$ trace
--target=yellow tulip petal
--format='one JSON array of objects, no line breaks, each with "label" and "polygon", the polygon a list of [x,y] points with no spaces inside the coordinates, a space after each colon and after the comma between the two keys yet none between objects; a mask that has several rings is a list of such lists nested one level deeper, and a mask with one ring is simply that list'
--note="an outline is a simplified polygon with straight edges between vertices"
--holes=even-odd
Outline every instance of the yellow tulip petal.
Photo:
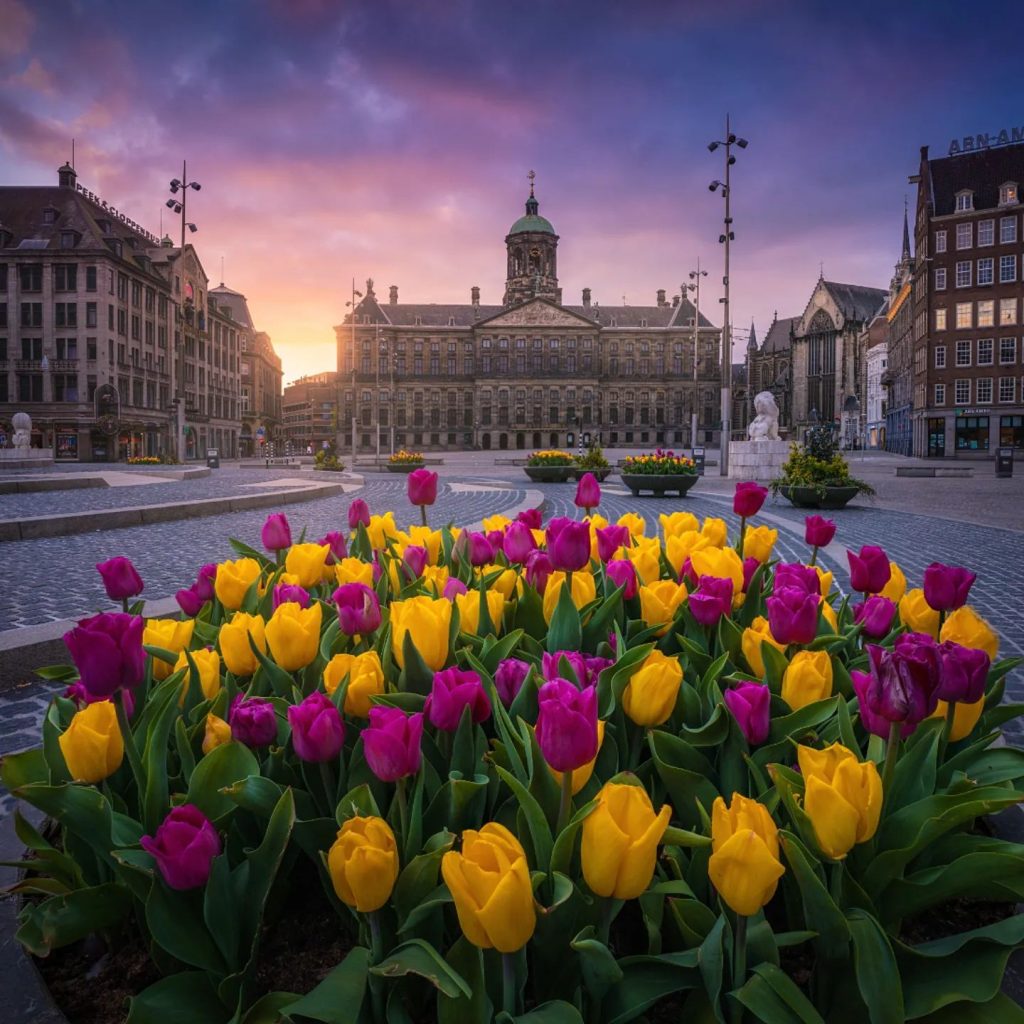
[{"label": "yellow tulip petal", "polygon": [[772,855],[764,841],[753,830],[743,829],[730,837],[709,859],[708,875],[717,892],[734,912],[746,916],[753,915],[772,899],[784,869],[779,860]]},{"label": "yellow tulip petal", "polygon": [[832,859],[843,859],[856,842],[859,819],[857,809],[836,789],[816,776],[811,776],[806,782],[804,802],[805,809],[813,824],[815,835],[823,852]]}]

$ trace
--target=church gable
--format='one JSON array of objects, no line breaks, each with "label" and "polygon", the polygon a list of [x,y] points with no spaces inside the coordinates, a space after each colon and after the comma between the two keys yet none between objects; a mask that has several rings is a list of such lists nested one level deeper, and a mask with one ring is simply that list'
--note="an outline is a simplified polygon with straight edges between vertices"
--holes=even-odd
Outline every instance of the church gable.
[{"label": "church gable", "polygon": [[819,279],[802,316],[796,324],[794,333],[798,338],[822,331],[842,329],[844,318],[825,282]]},{"label": "church gable", "polygon": [[504,311],[491,318],[479,321],[476,326],[479,329],[499,329],[503,327],[520,327],[529,326],[567,328],[595,328],[599,325],[588,319],[542,299],[536,299]]}]

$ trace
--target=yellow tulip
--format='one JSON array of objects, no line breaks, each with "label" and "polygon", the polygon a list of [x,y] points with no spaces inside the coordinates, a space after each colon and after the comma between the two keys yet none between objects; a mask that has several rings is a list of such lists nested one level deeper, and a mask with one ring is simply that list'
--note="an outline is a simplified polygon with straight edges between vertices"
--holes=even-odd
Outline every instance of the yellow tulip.
[{"label": "yellow tulip", "polygon": [[[586,571],[577,571],[572,574],[572,583],[571,594],[573,602],[578,610],[596,598],[596,585],[593,575]],[[543,597],[543,612],[546,622],[550,623],[558,602],[559,594],[565,582],[565,572],[558,571],[551,574],[548,580]]]},{"label": "yellow tulip", "polygon": [[819,581],[820,593],[823,598],[827,598],[831,590],[833,581],[833,573],[824,571],[820,566],[816,565],[813,567],[818,575]]},{"label": "yellow tulip", "polygon": [[[598,755],[602,747],[605,733],[605,721],[600,719],[597,724],[598,752],[593,759],[572,772],[572,795],[574,796],[582,790],[592,776]],[[551,773],[557,783],[561,787],[562,773],[548,766]]]},{"label": "yellow tulip", "polygon": [[378,653],[374,649],[358,654],[342,653],[334,655],[323,671],[324,688],[331,697],[347,674],[349,678],[344,707],[345,713],[360,718],[367,718],[372,704],[371,697],[384,692],[385,686],[384,674]]},{"label": "yellow tulip", "polygon": [[[186,649],[191,641],[195,623],[192,619],[183,620],[171,619],[150,619],[146,621],[143,636],[143,644],[159,647],[176,654]],[[170,675],[173,663],[153,658],[153,678],[160,681]]]},{"label": "yellow tulip", "polygon": [[654,871],[658,848],[671,819],[671,808],[664,804],[656,815],[649,795],[642,786],[607,782],[600,791],[596,808],[584,819],[582,830],[581,857],[582,872],[589,887],[596,895],[625,900],[637,898],[650,884]]},{"label": "yellow tulip", "polygon": [[[202,693],[205,699],[212,700],[221,689],[221,679],[220,675],[221,663],[220,657],[216,650],[203,649],[189,652],[197,668]],[[188,664],[184,650],[179,655],[173,670],[188,669]],[[187,670],[183,680],[180,703],[183,703],[190,685],[190,674]]]},{"label": "yellow tulip", "polygon": [[74,780],[89,783],[99,783],[115,772],[121,764],[124,754],[123,741],[117,719],[115,706],[109,699],[87,705],[75,714],[65,732],[59,736],[58,742],[70,775]]},{"label": "yellow tulip", "polygon": [[461,852],[449,851],[442,857],[442,876],[453,897],[462,931],[469,942],[483,949],[494,948],[503,953],[516,952],[528,942],[537,924],[530,874],[524,850],[514,835],[505,826],[489,821],[479,830],[463,831]]},{"label": "yellow tulip", "polygon": [[793,711],[833,695],[833,668],[831,658],[827,651],[811,651],[803,650],[796,653],[790,662],[783,676],[781,695]]},{"label": "yellow tulip", "polygon": [[641,537],[634,542],[632,547],[625,549],[625,557],[631,561],[640,582],[644,584],[649,584],[658,580],[661,575],[661,546],[656,538],[649,539]]},{"label": "yellow tulip", "polygon": [[336,562],[334,566],[335,577],[339,585],[352,582],[361,583],[369,587],[373,588],[373,569],[372,564],[355,557],[346,557]]},{"label": "yellow tulip", "polygon": [[[954,703],[954,719],[949,739],[953,742],[958,742],[971,734],[978,722],[983,712],[986,698],[982,697],[975,703]],[[931,717],[945,718],[947,711],[947,702],[940,700]]]},{"label": "yellow tulip", "polygon": [[495,564],[482,566],[477,572],[478,577],[489,577],[498,574],[488,585],[488,589],[500,592],[505,600],[510,600],[517,587],[520,593],[522,589],[522,585],[518,575],[514,569],[508,568]]},{"label": "yellow tulip", "polygon": [[759,679],[764,678],[765,670],[761,646],[763,641],[767,641],[779,651],[784,653],[785,645],[775,640],[770,630],[768,620],[762,616],[757,616],[749,627],[744,629],[741,640],[741,646],[742,652],[753,674]]},{"label": "yellow tulip", "polygon": [[700,528],[698,518],[691,513],[683,511],[678,511],[668,514],[663,513],[659,515],[659,520],[666,543],[668,538],[690,532],[698,532]]},{"label": "yellow tulip", "polygon": [[258,661],[250,646],[249,636],[261,653],[266,653],[265,624],[261,616],[248,614],[243,612],[236,612],[229,621],[222,625],[219,634],[220,651],[226,667],[234,675],[239,677],[252,675],[258,666]]},{"label": "yellow tulip", "polygon": [[297,576],[301,586],[308,588],[314,586],[321,581],[324,573],[327,558],[330,553],[330,546],[310,543],[294,544],[288,551],[285,558],[285,567],[287,572]]},{"label": "yellow tulip", "polygon": [[631,512],[628,512],[619,517],[616,524],[626,527],[634,541],[639,537],[643,537],[646,529],[646,523],[643,517]]},{"label": "yellow tulip", "polygon": [[204,737],[202,745],[204,756],[217,747],[231,741],[232,737],[230,725],[224,720],[213,714],[207,714],[205,722]]},{"label": "yellow tulip", "polygon": [[320,649],[320,625],[323,619],[323,608],[319,601],[314,601],[307,609],[292,601],[286,601],[277,607],[266,626],[267,644],[275,661],[287,672],[296,672],[314,661]]},{"label": "yellow tulip", "polygon": [[871,838],[876,832],[880,817],[883,797],[881,780],[875,764],[870,761],[861,762],[853,752],[837,743],[821,751],[798,744],[798,762],[805,781],[804,808],[812,823],[819,846],[826,855],[834,859],[843,859],[852,847]]},{"label": "yellow tulip", "polygon": [[994,662],[998,654],[999,644],[998,637],[987,621],[967,604],[949,614],[941,628],[940,641],[952,641],[964,647],[984,650]]},{"label": "yellow tulip", "polygon": [[442,544],[442,538],[441,531],[422,525],[413,525],[408,528],[409,541],[412,545],[421,546],[427,550],[429,564],[438,565]]},{"label": "yellow tulip", "polygon": [[641,617],[648,626],[663,625],[656,635],[662,636],[666,633],[680,606],[686,600],[687,594],[686,586],[667,579],[637,588],[641,606]]},{"label": "yellow tulip", "polygon": [[880,591],[879,596],[885,597],[897,604],[900,602],[907,590],[907,581],[905,576],[900,567],[894,562],[890,562],[890,578],[884,588]]},{"label": "yellow tulip", "polygon": [[472,635],[478,635],[480,631],[481,611],[481,602],[485,601],[495,636],[501,632],[502,617],[505,605],[505,598],[500,591],[493,589],[483,592],[473,589],[464,594],[455,595],[454,602],[459,611],[459,627],[461,632]]},{"label": "yellow tulip", "polygon": [[327,856],[327,865],[335,892],[342,901],[363,914],[379,910],[389,899],[399,872],[399,860],[396,841],[391,828],[382,818],[374,816],[361,817],[357,816],[345,820]]},{"label": "yellow tulip", "polygon": [[745,533],[744,544],[744,557],[756,558],[762,564],[768,562],[772,556],[773,549],[778,537],[778,530],[762,525],[752,527],[748,526]]},{"label": "yellow tulip", "polygon": [[[714,546],[708,537],[698,531],[683,531],[668,536],[665,545],[666,558],[674,570],[677,577],[681,574],[687,559],[691,557],[694,551]],[[688,516],[690,513],[681,513]]]},{"label": "yellow tulip", "polygon": [[824,619],[830,626],[833,633],[838,634],[839,629],[837,616],[835,611],[831,604],[824,598],[822,598],[819,606],[821,614]]},{"label": "yellow tulip", "polygon": [[398,539],[399,531],[394,522],[394,514],[390,511],[382,515],[372,515],[367,530],[371,545],[374,550],[383,550],[387,545],[387,538]]},{"label": "yellow tulip", "polygon": [[908,591],[898,603],[899,616],[902,624],[912,631],[929,635],[934,639],[938,639],[939,623],[939,612],[932,610],[925,600],[923,588],[916,588]]},{"label": "yellow tulip", "polygon": [[708,538],[712,546],[719,547],[723,547],[727,541],[727,526],[724,519],[709,517],[705,519],[701,529],[701,533]]},{"label": "yellow tulip", "polygon": [[716,798],[712,811],[712,853],[708,866],[708,875],[719,895],[735,913],[745,916],[753,915],[772,899],[784,870],[779,858],[778,830],[765,805],[735,792],[728,807],[721,797]]},{"label": "yellow tulip", "polygon": [[436,597],[443,595],[445,587],[449,578],[449,572],[447,568],[443,566],[426,565],[421,578],[423,584],[429,593]]},{"label": "yellow tulip", "polygon": [[452,608],[452,603],[444,598],[435,599],[427,596],[418,596],[393,602],[390,606],[392,633],[392,654],[399,667],[404,667],[404,639],[408,634],[426,666],[436,672],[442,668],[448,656]]},{"label": "yellow tulip", "polygon": [[744,579],[743,564],[736,551],[732,548],[709,547],[694,551],[691,557],[691,564],[694,575],[699,582],[700,576],[708,576],[732,579],[734,595],[742,592]]},{"label": "yellow tulip", "polygon": [[234,611],[240,608],[247,592],[253,583],[257,581],[261,574],[260,562],[252,558],[242,558],[232,561],[218,563],[214,587],[216,595],[227,610]]},{"label": "yellow tulip", "polygon": [[485,534],[495,531],[504,530],[507,526],[511,524],[512,520],[505,516],[500,514],[496,514],[481,519],[481,525]]},{"label": "yellow tulip", "polygon": [[622,695],[623,712],[637,725],[650,727],[660,725],[670,717],[675,707],[683,677],[683,673],[678,657],[667,656],[655,648],[644,660],[631,677]]}]

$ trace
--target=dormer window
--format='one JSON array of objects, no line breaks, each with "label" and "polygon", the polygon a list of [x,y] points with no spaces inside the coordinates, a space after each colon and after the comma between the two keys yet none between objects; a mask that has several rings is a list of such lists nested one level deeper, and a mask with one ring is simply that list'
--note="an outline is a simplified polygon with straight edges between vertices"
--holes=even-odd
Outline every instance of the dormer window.
[{"label": "dormer window", "polygon": [[416,315],[414,319],[414,326],[422,326],[422,318],[420,315]]},{"label": "dormer window", "polygon": [[454,327],[455,325],[455,318],[454,316],[450,316],[448,320],[448,326],[450,326]]},{"label": "dormer window", "polygon": [[75,231],[62,231],[60,237],[60,245],[61,249],[74,249],[77,245],[81,238],[80,232]]},{"label": "dormer window", "polygon": [[647,319],[643,318],[642,318],[640,322],[640,327],[642,328],[646,328],[648,327],[648,323]]},{"label": "dormer window", "polygon": [[55,223],[59,212],[55,207],[46,207],[43,211],[43,223],[47,225],[51,225]]},{"label": "dormer window", "polygon": [[1018,186],[1016,182],[1007,182],[1000,186],[999,205],[1001,206],[1018,204],[1019,200]]},{"label": "dormer window", "polygon": [[108,238],[104,240],[111,252],[118,257],[123,257],[123,248],[122,241],[117,238]]},{"label": "dormer window", "polygon": [[956,194],[956,212],[973,211],[973,191],[969,190],[962,190]]},{"label": "dormer window", "polygon": [[110,221],[104,218],[100,218],[96,220],[97,226],[102,233],[107,234],[110,230]]}]

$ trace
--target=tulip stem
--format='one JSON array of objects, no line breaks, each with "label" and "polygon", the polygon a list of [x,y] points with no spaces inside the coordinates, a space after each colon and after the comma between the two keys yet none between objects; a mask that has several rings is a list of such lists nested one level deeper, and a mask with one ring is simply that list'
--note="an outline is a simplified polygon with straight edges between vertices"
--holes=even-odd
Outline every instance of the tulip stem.
[{"label": "tulip stem", "polygon": [[122,609],[123,613],[127,614],[129,610],[128,598],[124,597],[122,600]]},{"label": "tulip stem", "polygon": [[[738,914],[736,924],[734,944],[733,977],[732,981],[734,991],[741,988],[746,976],[747,916]],[[731,1018],[732,1024],[739,1024],[743,1016],[743,1005],[737,1000],[732,1003],[731,1010]]]},{"label": "tulip stem", "polygon": [[561,775],[561,795],[557,822],[556,837],[561,834],[568,824],[570,818],[572,805],[573,771],[563,771]]},{"label": "tulip stem", "polygon": [[502,953],[503,995],[503,1010],[510,1015],[514,1015],[516,1010],[516,968],[515,953]]},{"label": "tulip stem", "polygon": [[337,784],[329,762],[321,761],[319,767],[321,778],[324,788],[329,816],[333,816],[336,808]]},{"label": "tulip stem", "polygon": [[886,754],[882,777],[883,794],[888,794],[897,758],[900,741],[900,731],[901,723],[894,721],[891,725],[886,747]]},{"label": "tulip stem", "polygon": [[[371,943],[371,962],[375,965],[381,960],[383,953],[383,945],[378,911],[367,913]],[[381,1024],[385,1019],[382,985],[382,979],[371,976],[370,981],[371,994],[375,1024]]]},{"label": "tulip stem", "polygon": [[408,839],[408,812],[407,797],[405,789],[406,778],[402,777],[396,781],[396,796],[399,807],[400,828],[401,828],[403,848]]},{"label": "tulip stem", "polygon": [[951,736],[954,723],[956,708],[956,702],[949,700],[947,705],[943,729],[939,749],[938,760],[940,764],[944,761],[946,752]]},{"label": "tulip stem", "polygon": [[741,515],[739,537],[737,548],[738,555],[742,563],[744,556],[745,531],[746,529],[747,517]]},{"label": "tulip stem", "polygon": [[141,761],[135,738],[132,732],[124,702],[124,690],[120,688],[115,692],[114,701],[116,716],[123,741],[124,749],[136,783],[140,808],[143,800],[143,777]]},{"label": "tulip stem", "polygon": [[812,555],[810,560],[808,564],[812,567],[816,565],[819,548],[816,544],[812,548]]},{"label": "tulip stem", "polygon": [[426,509],[426,505],[420,505],[422,525],[426,528],[428,525]]}]

